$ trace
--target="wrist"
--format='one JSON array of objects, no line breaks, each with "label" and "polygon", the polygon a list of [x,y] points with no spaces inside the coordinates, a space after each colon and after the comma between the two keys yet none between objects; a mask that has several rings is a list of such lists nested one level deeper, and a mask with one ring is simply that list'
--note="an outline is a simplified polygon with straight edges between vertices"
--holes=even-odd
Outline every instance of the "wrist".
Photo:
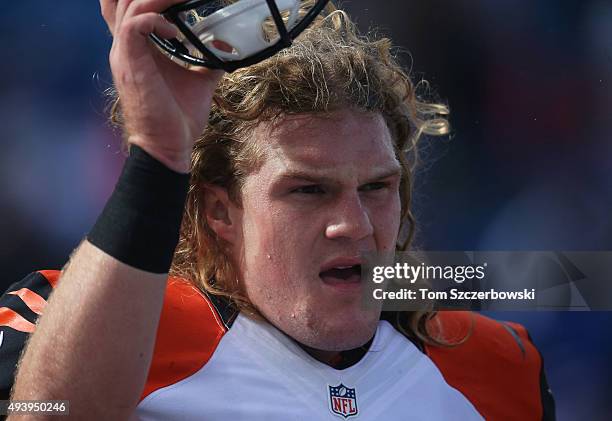
[{"label": "wrist", "polygon": [[170,169],[135,144],[131,150],[115,189],[105,208],[88,236],[89,242],[111,256],[130,266],[154,273],[167,273],[170,268],[175,248],[179,239],[179,232],[189,185],[189,174],[182,174]]},{"label": "wrist", "polygon": [[182,148],[176,147],[169,147],[161,144],[162,142],[145,138],[141,136],[134,135],[130,135],[127,140],[129,145],[136,145],[156,160],[172,171],[183,174],[189,173],[191,164],[192,141],[185,140],[177,143],[183,145],[189,145],[189,147]]}]

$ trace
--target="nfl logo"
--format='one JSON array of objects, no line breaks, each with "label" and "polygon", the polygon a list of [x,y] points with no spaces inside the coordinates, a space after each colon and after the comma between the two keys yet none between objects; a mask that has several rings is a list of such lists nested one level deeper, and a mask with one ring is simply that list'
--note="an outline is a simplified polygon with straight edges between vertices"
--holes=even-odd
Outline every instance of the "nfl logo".
[{"label": "nfl logo", "polygon": [[332,386],[329,386],[329,403],[331,412],[342,417],[347,418],[358,415],[358,410],[357,406],[355,389],[346,387],[342,383],[336,387]]}]

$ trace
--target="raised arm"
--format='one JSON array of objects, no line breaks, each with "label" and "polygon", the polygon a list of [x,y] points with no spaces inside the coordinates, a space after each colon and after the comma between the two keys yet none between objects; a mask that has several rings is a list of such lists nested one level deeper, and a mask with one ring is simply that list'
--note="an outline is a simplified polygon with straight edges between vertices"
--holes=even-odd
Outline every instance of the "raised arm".
[{"label": "raised arm", "polygon": [[213,93],[222,72],[203,69],[189,71],[173,63],[156,50],[148,39],[148,34],[154,32],[163,37],[172,37],[176,30],[158,14],[179,0],[100,0],[102,13],[114,38],[110,56],[110,63],[122,110],[128,142],[139,147],[133,150],[115,191],[93,230],[77,249],[68,263],[21,360],[13,392],[13,399],[65,399],[70,401],[70,416],[81,419],[127,419],[136,406],[145,382],[153,350],[170,262],[177,239],[186,192],[191,150],[195,139],[205,127]]}]

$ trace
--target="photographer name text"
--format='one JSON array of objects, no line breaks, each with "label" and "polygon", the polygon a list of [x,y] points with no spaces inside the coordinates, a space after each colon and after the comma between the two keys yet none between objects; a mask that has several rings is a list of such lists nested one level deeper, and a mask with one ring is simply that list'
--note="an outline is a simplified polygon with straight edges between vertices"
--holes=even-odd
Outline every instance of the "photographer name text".
[{"label": "photographer name text", "polygon": [[420,288],[416,290],[404,288],[397,291],[386,291],[380,288],[373,289],[373,298],[377,300],[436,300],[440,301],[455,300],[459,301],[472,300],[535,300],[536,296],[536,289],[524,289],[521,291],[499,291],[492,289],[485,291],[465,291],[457,289],[451,289],[447,291],[435,291],[424,288]]}]

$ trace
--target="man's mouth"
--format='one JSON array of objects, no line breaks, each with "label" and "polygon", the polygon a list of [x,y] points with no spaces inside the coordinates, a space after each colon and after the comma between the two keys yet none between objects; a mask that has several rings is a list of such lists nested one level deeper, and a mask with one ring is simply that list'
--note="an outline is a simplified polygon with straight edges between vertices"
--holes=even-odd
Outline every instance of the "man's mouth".
[{"label": "man's mouth", "polygon": [[356,284],[360,283],[361,279],[361,267],[360,263],[355,265],[347,266],[337,266],[321,272],[319,275],[323,282],[329,284],[335,285],[340,284]]}]

